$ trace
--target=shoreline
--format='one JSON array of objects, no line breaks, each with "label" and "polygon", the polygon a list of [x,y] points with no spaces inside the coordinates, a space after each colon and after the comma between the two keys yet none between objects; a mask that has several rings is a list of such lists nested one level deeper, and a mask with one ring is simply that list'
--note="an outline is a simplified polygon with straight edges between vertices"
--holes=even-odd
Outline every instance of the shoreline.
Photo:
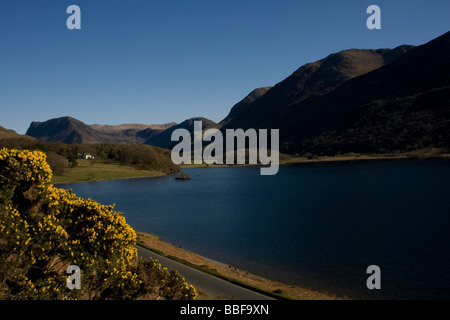
[{"label": "shoreline", "polygon": [[[277,163],[280,167],[292,165],[296,165],[316,163],[318,164],[322,163],[341,162],[373,161],[392,160],[418,160],[439,159],[450,160],[450,155],[446,150],[435,148],[428,148],[405,153],[393,154],[375,154],[371,155],[357,154],[350,154],[339,156],[321,156],[310,159],[303,157],[296,157]],[[128,167],[130,169],[124,177],[117,177],[115,171],[110,171],[106,177],[102,178],[98,177],[87,178],[65,177],[69,180],[62,182],[57,180],[64,176],[56,176],[56,182],[52,182],[54,186],[73,183],[84,183],[104,181],[121,180],[144,178],[163,177],[172,174],[156,171],[141,170],[133,167]],[[180,165],[180,169],[199,168],[243,167],[254,166],[262,166],[259,164],[242,164],[244,165],[214,164],[210,165],[204,164],[190,164],[188,165]],[[97,172],[91,168],[90,172]]]},{"label": "shoreline", "polygon": [[[348,297],[341,297],[325,292],[319,292],[293,285],[290,285],[265,278],[231,266],[225,263],[213,260],[168,243],[161,240],[158,236],[143,232],[136,231],[138,238],[137,244],[143,247],[169,258],[188,265],[221,278],[225,280],[250,289],[256,291],[265,293],[279,299],[296,300],[348,300]],[[204,294],[199,295],[199,300],[216,300],[218,297],[210,297]]]},{"label": "shoreline", "polygon": [[54,175],[52,179],[52,184],[56,186],[71,183],[93,182],[140,178],[159,177],[167,175],[165,172],[154,170],[148,170],[130,166],[125,166],[115,162],[106,161],[100,160],[93,165],[88,160],[78,159],[78,166],[71,168],[67,168],[62,175]]},{"label": "shoreline", "polygon": [[357,155],[335,156],[325,156],[314,159],[294,158],[286,162],[286,164],[316,163],[342,162],[363,161],[371,161],[394,160],[435,160],[439,159],[446,160],[450,160],[450,154],[446,153],[440,153],[439,151],[431,150],[420,150],[411,152],[399,154],[391,154]]},{"label": "shoreline", "polygon": [[160,172],[162,173],[158,175],[152,175],[144,176],[146,175],[140,176],[135,176],[120,178],[108,178],[95,180],[85,181],[86,180],[80,181],[60,182],[51,183],[55,186],[68,184],[87,183],[92,183],[106,181],[126,180],[138,179],[151,178],[165,177],[166,176],[174,173],[164,173]]},{"label": "shoreline", "polygon": [[[308,164],[315,163],[319,164],[323,163],[340,162],[376,161],[391,160],[435,160],[439,159],[446,160],[450,160],[450,153],[443,152],[443,150],[435,148],[436,149],[425,149],[402,153],[394,154],[396,153],[384,154],[365,154],[326,156],[320,156],[310,159],[303,157],[293,157],[287,160],[277,163],[280,167],[292,165]],[[214,164],[210,165],[204,164],[191,164],[187,165],[180,165],[181,169],[198,168],[244,167],[254,166],[257,167],[261,167],[261,164]]]}]

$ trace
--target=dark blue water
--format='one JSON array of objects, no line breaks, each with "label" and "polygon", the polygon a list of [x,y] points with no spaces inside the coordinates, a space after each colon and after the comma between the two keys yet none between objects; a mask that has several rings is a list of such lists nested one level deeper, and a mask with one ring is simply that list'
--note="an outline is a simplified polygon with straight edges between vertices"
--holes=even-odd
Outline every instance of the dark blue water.
[{"label": "dark blue water", "polygon": [[[397,161],[307,164],[281,168],[276,176],[261,176],[257,167],[186,169],[192,179],[188,181],[176,181],[173,176],[64,185],[82,197],[90,197],[104,204],[116,203],[116,209],[124,213],[128,223],[136,230],[157,234],[161,239],[202,255],[272,279],[359,299],[450,299],[450,162],[442,160],[413,161]],[[381,269],[381,290],[369,290],[366,286],[368,265],[378,265]]]}]

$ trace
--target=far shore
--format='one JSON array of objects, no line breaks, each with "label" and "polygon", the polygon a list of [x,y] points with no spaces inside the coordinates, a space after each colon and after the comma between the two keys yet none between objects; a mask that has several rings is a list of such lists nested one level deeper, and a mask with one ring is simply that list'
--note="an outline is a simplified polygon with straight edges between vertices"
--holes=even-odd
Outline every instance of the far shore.
[{"label": "far shore", "polygon": [[138,178],[159,177],[166,175],[166,174],[160,171],[152,170],[146,170],[130,166],[121,165],[121,164],[108,161],[97,160],[94,164],[89,160],[78,159],[78,166],[74,168],[67,168],[63,175],[53,175],[52,182],[55,185],[65,184],[69,183],[90,182],[113,180],[130,179]]},{"label": "far shore", "polygon": [[[137,232],[138,240],[138,244],[157,253],[195,267],[204,271],[220,277],[236,284],[240,284],[248,288],[253,288],[260,292],[265,292],[281,299],[302,300],[349,300],[345,297],[338,297],[332,294],[319,292],[297,286],[289,285],[261,277],[217,261],[212,260],[163,241],[158,236],[142,232]],[[214,300],[218,297],[211,297],[201,292],[198,299],[203,300]]]},{"label": "far shore", "polygon": [[149,178],[163,177],[169,175],[164,173],[159,173],[161,174],[156,174],[142,175],[126,177],[116,177],[118,178],[113,177],[101,179],[78,180],[76,180],[70,181],[72,180],[70,180],[62,182],[53,182],[54,187],[55,186],[67,184],[84,183],[91,183],[105,181],[126,180],[142,179]]},{"label": "far shore", "polygon": [[[371,160],[394,160],[417,159],[445,159],[450,160],[450,154],[445,150],[438,148],[428,148],[402,153],[367,154],[360,154],[352,153],[340,155],[328,156],[292,157],[288,159],[282,160],[278,163],[280,166],[284,166],[292,164],[311,163],[334,162],[366,161]],[[249,165],[251,164],[240,165],[216,164],[210,165],[204,164],[197,164],[181,165],[182,168],[212,167],[231,167],[254,166],[260,166],[258,165]]]},{"label": "far shore", "polygon": [[[71,183],[90,182],[142,178],[159,177],[171,174],[158,171],[153,171],[141,169],[134,167],[100,161],[92,166],[90,160],[79,160],[79,166],[75,168],[70,168],[61,176],[54,175],[52,182],[56,185]],[[370,161],[379,160],[434,159],[450,159],[450,154],[445,150],[434,148],[429,148],[403,153],[375,154],[350,154],[331,156],[326,156],[294,157],[280,161],[279,166],[288,166],[294,164],[325,163],[336,162]],[[204,163],[202,164],[186,164],[180,165],[180,169],[195,168],[205,168],[259,166],[248,164],[240,165],[218,164],[208,165]]]}]

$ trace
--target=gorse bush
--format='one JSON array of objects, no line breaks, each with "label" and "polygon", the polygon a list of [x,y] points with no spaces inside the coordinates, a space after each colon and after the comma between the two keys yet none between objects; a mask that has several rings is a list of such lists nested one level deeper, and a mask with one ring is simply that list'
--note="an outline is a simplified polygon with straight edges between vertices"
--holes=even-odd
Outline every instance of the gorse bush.
[{"label": "gorse bush", "polygon": [[186,300],[195,299],[197,295],[195,288],[191,285],[189,285],[185,282],[183,277],[175,270],[169,270],[166,268],[162,268],[160,263],[158,261],[150,259],[151,260],[140,260],[137,269],[138,277],[144,281],[141,289],[141,293],[145,297],[163,297],[170,300]]},{"label": "gorse bush", "polygon": [[[7,296],[18,298],[60,298],[84,295],[83,298],[132,298],[140,285],[135,273],[131,272],[130,267],[137,254],[135,247],[136,233],[127,225],[123,216],[113,210],[113,206],[104,206],[90,200],[85,200],[77,197],[69,191],[54,188],[50,183],[52,173],[45,159],[45,155],[39,152],[20,151],[3,149],[0,153],[0,231],[1,235],[0,250],[1,256],[0,260],[2,291]],[[83,292],[66,290],[64,270],[71,264],[76,264],[82,269]],[[107,286],[118,286],[114,292],[106,291]]]},{"label": "gorse bush", "polygon": [[[52,172],[42,152],[36,152],[2,149],[0,153],[0,297],[10,299],[132,299],[148,294],[149,290],[148,279],[158,279],[162,283],[171,277],[170,273],[165,275],[154,269],[150,270],[157,276],[145,276],[142,272],[146,262],[137,262],[136,233],[126,222],[122,214],[115,211],[113,207],[102,205],[92,200],[81,199],[69,191],[55,188],[51,183]],[[182,276],[176,275],[177,283],[172,285],[180,292],[176,294],[162,290],[158,296],[168,299],[175,298],[191,299],[196,297],[195,289],[186,285]],[[81,290],[69,290],[65,284],[68,276],[65,272],[68,266],[73,264],[78,265],[81,270]],[[152,286],[159,287],[153,280]]]}]

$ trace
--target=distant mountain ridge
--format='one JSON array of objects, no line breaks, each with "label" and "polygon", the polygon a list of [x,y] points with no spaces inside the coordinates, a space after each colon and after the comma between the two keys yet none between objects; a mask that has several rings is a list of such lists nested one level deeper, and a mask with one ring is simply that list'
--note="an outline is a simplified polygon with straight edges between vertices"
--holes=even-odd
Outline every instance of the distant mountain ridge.
[{"label": "distant mountain ridge", "polygon": [[60,117],[62,118],[51,119],[44,122],[32,122],[25,135],[31,136],[38,139],[42,139],[49,142],[58,142],[58,141],[69,144],[80,143],[93,143],[98,142],[101,138],[101,134],[87,125],[80,121],[71,117]]},{"label": "distant mountain ridge", "polygon": [[108,125],[88,125],[72,117],[61,117],[42,122],[32,122],[25,135],[51,142],[62,142],[68,144],[79,144],[84,143],[88,144],[107,143],[132,144],[146,144],[156,146],[163,148],[172,148],[177,142],[171,142],[171,135],[174,130],[181,128],[186,129],[192,133],[194,130],[194,121],[202,121],[204,130],[216,126],[216,123],[203,117],[199,117],[188,119],[178,125],[174,122],[163,124],[152,125],[136,124]]},{"label": "distant mountain ridge", "polygon": [[194,123],[196,121],[202,121],[202,130],[204,130],[215,127],[217,125],[214,121],[201,117],[196,117],[194,118],[188,119],[177,125],[171,127],[165,130],[159,134],[152,137],[145,141],[145,144],[147,144],[163,148],[170,149],[178,143],[177,141],[171,141],[171,136],[173,132],[178,129],[185,129],[191,133],[191,141],[193,141]]},{"label": "distant mountain ridge", "polygon": [[176,142],[170,141],[171,133],[180,127],[193,132],[193,121],[203,120],[203,130],[214,127],[224,131],[228,129],[280,129],[280,151],[293,155],[310,153],[331,155],[342,152],[374,152],[405,151],[431,147],[450,148],[450,31],[443,35],[427,43],[417,47],[405,45],[392,49],[351,49],[331,54],[320,60],[303,65],[288,77],[272,87],[257,88],[232,107],[227,117],[217,124],[210,120],[201,117],[189,119],[179,124],[172,123],[157,126],[133,125],[112,126],[88,125],[69,117],[53,119],[43,123],[33,122],[26,134],[49,141],[61,141],[67,143],[87,143],[110,142],[148,144],[170,149]]},{"label": "distant mountain ridge", "polygon": [[142,131],[147,129],[158,130],[164,130],[177,124],[174,122],[170,122],[170,123],[164,124],[154,124],[150,125],[140,124],[132,124],[110,125],[98,125],[100,124],[88,125],[92,128],[99,131],[106,132],[114,132],[130,130]]},{"label": "distant mountain ridge", "polygon": [[142,144],[147,140],[176,124],[174,122],[165,124],[153,125],[134,124],[112,125],[88,125],[72,117],[63,117],[41,122],[32,122],[25,135],[31,136],[38,139],[42,139],[49,142],[61,142],[69,144],[94,143],[103,143],[107,142],[114,143],[133,143]]}]

